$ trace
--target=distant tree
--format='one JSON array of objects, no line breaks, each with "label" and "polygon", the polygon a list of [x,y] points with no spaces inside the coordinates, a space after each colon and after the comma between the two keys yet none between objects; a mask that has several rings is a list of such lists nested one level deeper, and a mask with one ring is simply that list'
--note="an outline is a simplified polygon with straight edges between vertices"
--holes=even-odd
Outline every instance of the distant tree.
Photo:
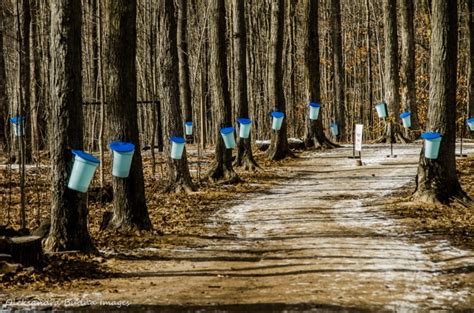
[{"label": "distant tree", "polygon": [[213,97],[214,109],[216,112],[215,133],[216,139],[215,158],[208,173],[209,179],[213,181],[221,180],[229,182],[237,182],[239,178],[232,165],[232,150],[226,148],[220,133],[220,129],[224,127],[230,127],[232,123],[231,101],[228,86],[227,65],[226,48],[225,44],[226,24],[225,18],[226,14],[225,7],[225,0],[211,0],[209,5],[211,5],[210,28],[211,71],[211,76],[213,87]]},{"label": "distant tree", "polygon": [[87,223],[88,212],[86,206],[86,195],[67,188],[68,178],[71,168],[72,157],[71,149],[83,149],[82,89],[81,32],[81,14],[76,14],[81,11],[80,1],[73,0],[51,1],[51,43],[50,47],[51,101],[50,132],[55,136],[48,136],[51,156],[52,189],[51,210],[51,229],[45,243],[46,250],[52,251],[77,250],[88,252],[95,250],[88,232]]},{"label": "distant tree", "polygon": [[107,98],[107,113],[109,136],[112,141],[122,141],[134,143],[135,147],[129,178],[113,177],[113,217],[108,228],[127,231],[134,229],[151,229],[151,222],[149,218],[145,197],[142,158],[138,132],[137,109],[136,49],[136,2],[127,0],[115,0],[109,2],[108,13],[108,37],[106,50],[107,60],[108,93]]},{"label": "distant tree", "polygon": [[[247,52],[247,32],[245,22],[245,2],[240,0],[232,0],[233,10],[233,34],[232,38],[233,42],[234,67],[235,83],[234,81],[236,110],[239,118],[249,118],[248,90],[247,85],[247,60],[246,56]],[[247,170],[253,171],[259,167],[254,158],[252,153],[251,138],[240,138],[238,144],[237,158],[234,164],[237,167],[242,167]]]},{"label": "distant tree", "polygon": [[425,159],[423,149],[420,156],[416,184],[415,198],[422,201],[435,203],[440,202],[445,203],[455,198],[466,198],[467,196],[461,188],[456,172],[455,153],[455,136],[457,69],[457,46],[458,32],[457,1],[432,0],[432,10],[430,72],[430,91],[427,130],[441,133],[442,137],[438,160]]},{"label": "distant tree", "polygon": [[[418,129],[419,125],[418,125],[416,97],[415,65],[415,42],[414,19],[415,9],[413,0],[400,0],[401,18],[401,35],[402,49],[401,62],[402,102],[403,110],[411,112],[411,121],[413,129]],[[408,139],[409,137],[408,129],[406,129],[404,134]]]},{"label": "distant tree", "polygon": [[192,121],[192,103],[190,81],[189,58],[188,53],[189,55],[187,40],[187,23],[188,19],[187,14],[187,0],[178,0],[178,22],[177,39],[178,43],[179,71],[179,84],[180,98],[184,112],[184,119],[187,123]]},{"label": "distant tree", "polygon": [[341,13],[341,5],[340,0],[330,0],[331,9],[330,10],[330,18],[331,38],[333,50],[334,74],[334,81],[333,88],[335,111],[335,121],[339,128],[339,134],[338,136],[345,140],[347,132],[345,122],[346,118],[344,97],[345,99],[345,87],[343,51],[342,38]]},{"label": "distant tree", "polygon": [[403,135],[400,130],[399,124],[400,104],[400,84],[399,67],[398,48],[397,25],[396,0],[383,0],[384,41],[385,45],[384,50],[384,101],[386,102],[390,121],[386,125],[384,135],[377,141],[382,142],[395,142],[398,140],[404,142],[408,141]]},{"label": "distant tree", "polygon": [[[174,0],[163,0],[160,2],[163,6],[162,15],[160,19],[160,42],[161,52],[159,58],[160,68],[162,72],[161,83],[161,94],[160,99],[164,109],[167,128],[167,136],[183,136],[183,123],[181,111],[180,100],[178,68],[177,29],[174,4]],[[196,189],[192,182],[185,152],[181,160],[171,160],[169,145],[167,147],[168,168],[170,181],[167,190],[176,192],[183,191],[190,192]],[[180,4],[183,4],[181,0]]]},{"label": "distant tree", "polygon": [[292,154],[289,148],[287,136],[287,126],[286,105],[283,84],[283,60],[282,55],[283,51],[285,6],[284,5],[284,0],[271,0],[271,12],[270,23],[271,33],[270,42],[269,65],[268,86],[269,100],[275,111],[283,112],[285,115],[280,131],[272,131],[271,143],[267,153],[269,160],[281,160]]},{"label": "distant tree", "polygon": [[[318,23],[318,4],[319,0],[305,0],[304,2],[306,15],[305,17],[306,25],[306,33],[304,50],[305,52],[305,77],[307,97],[307,102],[320,102],[320,65]],[[305,140],[304,140],[306,148],[316,147],[317,148],[327,149],[337,147],[337,145],[331,142],[326,136],[323,129],[322,116],[321,111],[318,120],[311,120],[307,117]]]},{"label": "distant tree", "polygon": [[8,119],[8,104],[7,83],[4,52],[3,46],[4,30],[4,18],[3,5],[4,4],[0,3],[0,150],[5,151],[7,147],[7,137],[9,124]]}]

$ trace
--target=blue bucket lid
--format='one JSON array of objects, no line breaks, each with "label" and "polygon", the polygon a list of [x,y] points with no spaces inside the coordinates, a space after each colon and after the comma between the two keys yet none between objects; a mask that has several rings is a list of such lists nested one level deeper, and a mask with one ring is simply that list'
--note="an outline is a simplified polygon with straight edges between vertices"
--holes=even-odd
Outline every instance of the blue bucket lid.
[{"label": "blue bucket lid", "polygon": [[193,124],[193,122],[191,121],[186,121],[184,124],[187,126],[192,126]]},{"label": "blue bucket lid", "polygon": [[72,153],[77,156],[87,161],[94,163],[100,163],[100,160],[95,157],[92,155],[85,152],[81,150],[72,150]]},{"label": "blue bucket lid", "polygon": [[110,144],[109,143],[109,148],[114,151],[119,152],[131,152],[135,150],[135,145],[131,143],[125,142],[115,141]]},{"label": "blue bucket lid", "polygon": [[439,133],[435,132],[425,132],[427,133],[423,133],[421,136],[422,139],[428,139],[428,140],[441,138],[443,136]]},{"label": "blue bucket lid", "polygon": [[10,118],[10,121],[15,124],[16,124],[25,120],[25,117],[23,116],[17,116]]},{"label": "blue bucket lid", "polygon": [[168,139],[172,142],[180,144],[183,144],[187,141],[182,137],[171,137]]},{"label": "blue bucket lid", "polygon": [[309,105],[310,107],[319,108],[321,105],[318,103],[314,102],[310,102]]},{"label": "blue bucket lid", "polygon": [[332,128],[337,127],[339,126],[335,123],[331,123],[330,126]]},{"label": "blue bucket lid", "polygon": [[473,123],[474,121],[474,117],[472,117],[468,119],[465,121],[468,123]]},{"label": "blue bucket lid", "polygon": [[411,112],[405,112],[401,114],[400,113],[400,118],[405,118],[411,115]]},{"label": "blue bucket lid", "polygon": [[271,113],[272,117],[276,118],[280,118],[284,117],[284,113],[282,112],[273,112]]},{"label": "blue bucket lid", "polygon": [[221,128],[220,132],[222,133],[220,134],[229,134],[234,132],[234,128],[232,127],[227,127],[225,128]]},{"label": "blue bucket lid", "polygon": [[237,121],[241,124],[251,124],[251,120],[247,118],[238,118]]}]

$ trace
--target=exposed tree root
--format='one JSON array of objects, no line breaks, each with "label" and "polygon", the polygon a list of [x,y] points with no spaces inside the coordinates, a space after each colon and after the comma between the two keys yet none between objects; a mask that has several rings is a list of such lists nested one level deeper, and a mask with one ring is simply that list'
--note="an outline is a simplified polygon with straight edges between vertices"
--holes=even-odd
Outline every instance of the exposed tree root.
[{"label": "exposed tree root", "polygon": [[180,193],[184,192],[188,194],[192,193],[192,192],[196,191],[196,187],[195,186],[191,181],[187,181],[183,179],[178,180],[180,181],[173,182],[167,185],[165,189],[164,190],[165,193]]},{"label": "exposed tree root", "polygon": [[207,174],[207,177],[211,183],[216,183],[231,184],[235,184],[241,181],[241,180],[237,174],[231,166],[227,166],[223,163],[218,162],[214,161],[210,166],[210,168]]}]

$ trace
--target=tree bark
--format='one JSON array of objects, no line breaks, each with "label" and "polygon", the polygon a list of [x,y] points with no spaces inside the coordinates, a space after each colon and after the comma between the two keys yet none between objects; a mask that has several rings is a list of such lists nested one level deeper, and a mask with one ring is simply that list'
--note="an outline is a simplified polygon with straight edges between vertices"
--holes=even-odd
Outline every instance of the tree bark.
[{"label": "tree bark", "polygon": [[51,157],[52,188],[51,213],[51,229],[45,244],[46,249],[52,251],[77,250],[89,252],[94,250],[87,226],[87,212],[85,195],[67,188],[68,179],[73,161],[71,149],[83,149],[82,86],[81,37],[81,14],[76,14],[81,11],[80,2],[75,0],[64,0],[51,2],[51,43],[50,47],[51,63],[51,114],[50,118],[51,134],[55,135],[49,137],[49,142]]},{"label": "tree bark", "polygon": [[474,0],[467,0],[468,25],[468,30],[469,36],[468,34],[469,46],[469,62],[468,83],[468,117],[474,117],[474,18],[473,16]]},{"label": "tree bark", "polygon": [[271,144],[267,152],[267,157],[271,160],[280,160],[292,155],[288,145],[287,134],[287,127],[286,104],[283,86],[283,60],[282,55],[283,51],[284,27],[284,0],[271,0],[271,12],[270,25],[271,31],[269,61],[269,75],[268,80],[269,102],[274,106],[274,110],[285,114],[280,131],[272,131]]},{"label": "tree bark", "polygon": [[387,104],[387,108],[389,117],[387,122],[386,122],[384,134],[381,138],[376,141],[381,142],[395,142],[400,141],[404,143],[408,141],[402,134],[398,123],[400,111],[400,93],[399,89],[400,85],[398,52],[397,23],[396,6],[396,0],[383,0],[384,41],[385,45],[384,50],[384,99]]},{"label": "tree bark", "polygon": [[[161,82],[161,101],[165,109],[167,129],[167,137],[176,136],[180,137],[183,136],[183,125],[180,102],[181,91],[183,91],[183,82],[179,80],[183,77],[182,70],[182,59],[178,59],[178,51],[177,28],[175,17],[174,0],[162,0],[161,3],[164,8],[162,11],[160,30],[160,47],[162,47],[160,55],[160,68],[162,73]],[[171,160],[170,153],[170,145],[168,144],[165,151],[167,156],[169,179],[170,179],[167,191],[182,192],[180,191],[190,192],[195,190],[190,174],[185,150],[181,160]],[[186,75],[188,80],[187,87],[189,93],[189,73]],[[180,5],[185,5],[185,1],[180,0]],[[188,71],[188,65],[186,60],[186,71]],[[178,78],[178,62],[180,69]],[[178,9],[181,10],[186,9],[186,7]]]},{"label": "tree bark", "polygon": [[151,222],[149,218],[145,199],[143,169],[138,131],[137,106],[136,53],[136,1],[120,0],[110,1],[108,11],[109,31],[106,50],[108,66],[108,80],[107,111],[110,136],[111,141],[122,141],[134,143],[135,147],[129,178],[112,177],[114,198],[113,200],[114,212],[109,228],[122,231],[129,231],[135,229],[151,229]]},{"label": "tree bark", "polygon": [[220,132],[220,128],[232,126],[231,103],[228,85],[227,64],[225,40],[226,28],[225,15],[225,0],[211,0],[210,33],[211,67],[211,80],[212,78],[214,96],[212,98],[216,115],[215,130],[216,142],[215,155],[215,159],[211,165],[208,176],[211,181],[223,181],[231,183],[239,182],[239,178],[233,168],[232,161],[232,150],[226,148]]},{"label": "tree bark", "polygon": [[416,180],[417,184],[414,198],[425,202],[438,203],[436,202],[446,203],[455,198],[468,198],[462,190],[456,173],[455,150],[456,91],[457,77],[457,46],[458,30],[457,1],[432,0],[432,28],[430,66],[430,101],[428,115],[427,130],[442,133],[442,139],[438,159],[425,159],[423,148],[421,152]]},{"label": "tree bark", "polygon": [[[306,16],[306,27],[305,48],[304,46],[305,56],[304,62],[305,68],[307,101],[320,103],[320,62],[319,45],[318,22],[318,0],[306,0],[304,1]],[[324,149],[330,149],[338,146],[330,141],[326,136],[323,130],[322,115],[321,111],[317,120],[311,120],[306,116],[306,132],[304,142],[306,148],[314,147]]]},{"label": "tree bark", "polygon": [[0,4],[0,124],[1,122],[0,131],[0,149],[5,152],[7,152],[8,146],[8,127],[10,127],[10,124],[8,120],[8,104],[7,83],[5,63],[4,48],[3,39],[4,35],[4,19],[3,4]]},{"label": "tree bark", "polygon": [[[233,10],[234,10],[233,19],[233,37],[234,60],[235,86],[235,96],[236,110],[239,118],[249,118],[248,96],[247,81],[247,60],[246,56],[247,50],[247,32],[245,22],[245,5],[244,1],[238,0],[232,0]],[[249,171],[255,171],[259,166],[253,157],[251,143],[251,137],[247,138],[240,138],[238,144],[237,158],[234,164],[237,167],[241,167]]]},{"label": "tree bark", "polygon": [[[414,17],[415,9],[413,0],[400,0],[401,18],[401,22],[402,62],[401,66],[402,98],[402,104],[403,110],[411,112],[411,117],[412,129],[418,129],[418,123],[416,99],[415,59],[415,44]],[[410,138],[409,130],[405,128],[405,137]],[[396,115],[397,120],[399,120]]]},{"label": "tree bark", "polygon": [[333,94],[335,103],[335,121],[339,128],[339,135],[336,137],[343,140],[347,139],[346,119],[345,106],[345,73],[343,55],[342,37],[341,14],[341,7],[340,0],[330,0],[331,7],[330,12],[331,37],[333,50],[334,74]]},{"label": "tree bark", "polygon": [[187,0],[178,0],[178,21],[177,40],[178,44],[179,72],[179,88],[181,104],[184,111],[184,119],[187,123],[192,121],[192,103],[190,81],[188,50],[187,38],[186,34],[187,28]]}]

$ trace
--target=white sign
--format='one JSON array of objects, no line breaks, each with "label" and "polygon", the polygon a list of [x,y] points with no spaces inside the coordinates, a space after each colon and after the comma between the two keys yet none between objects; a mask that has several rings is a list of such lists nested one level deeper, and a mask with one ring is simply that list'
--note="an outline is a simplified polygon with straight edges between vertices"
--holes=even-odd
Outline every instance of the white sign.
[{"label": "white sign", "polygon": [[361,151],[362,149],[363,131],[363,124],[356,124],[355,127],[355,150],[357,151]]}]

